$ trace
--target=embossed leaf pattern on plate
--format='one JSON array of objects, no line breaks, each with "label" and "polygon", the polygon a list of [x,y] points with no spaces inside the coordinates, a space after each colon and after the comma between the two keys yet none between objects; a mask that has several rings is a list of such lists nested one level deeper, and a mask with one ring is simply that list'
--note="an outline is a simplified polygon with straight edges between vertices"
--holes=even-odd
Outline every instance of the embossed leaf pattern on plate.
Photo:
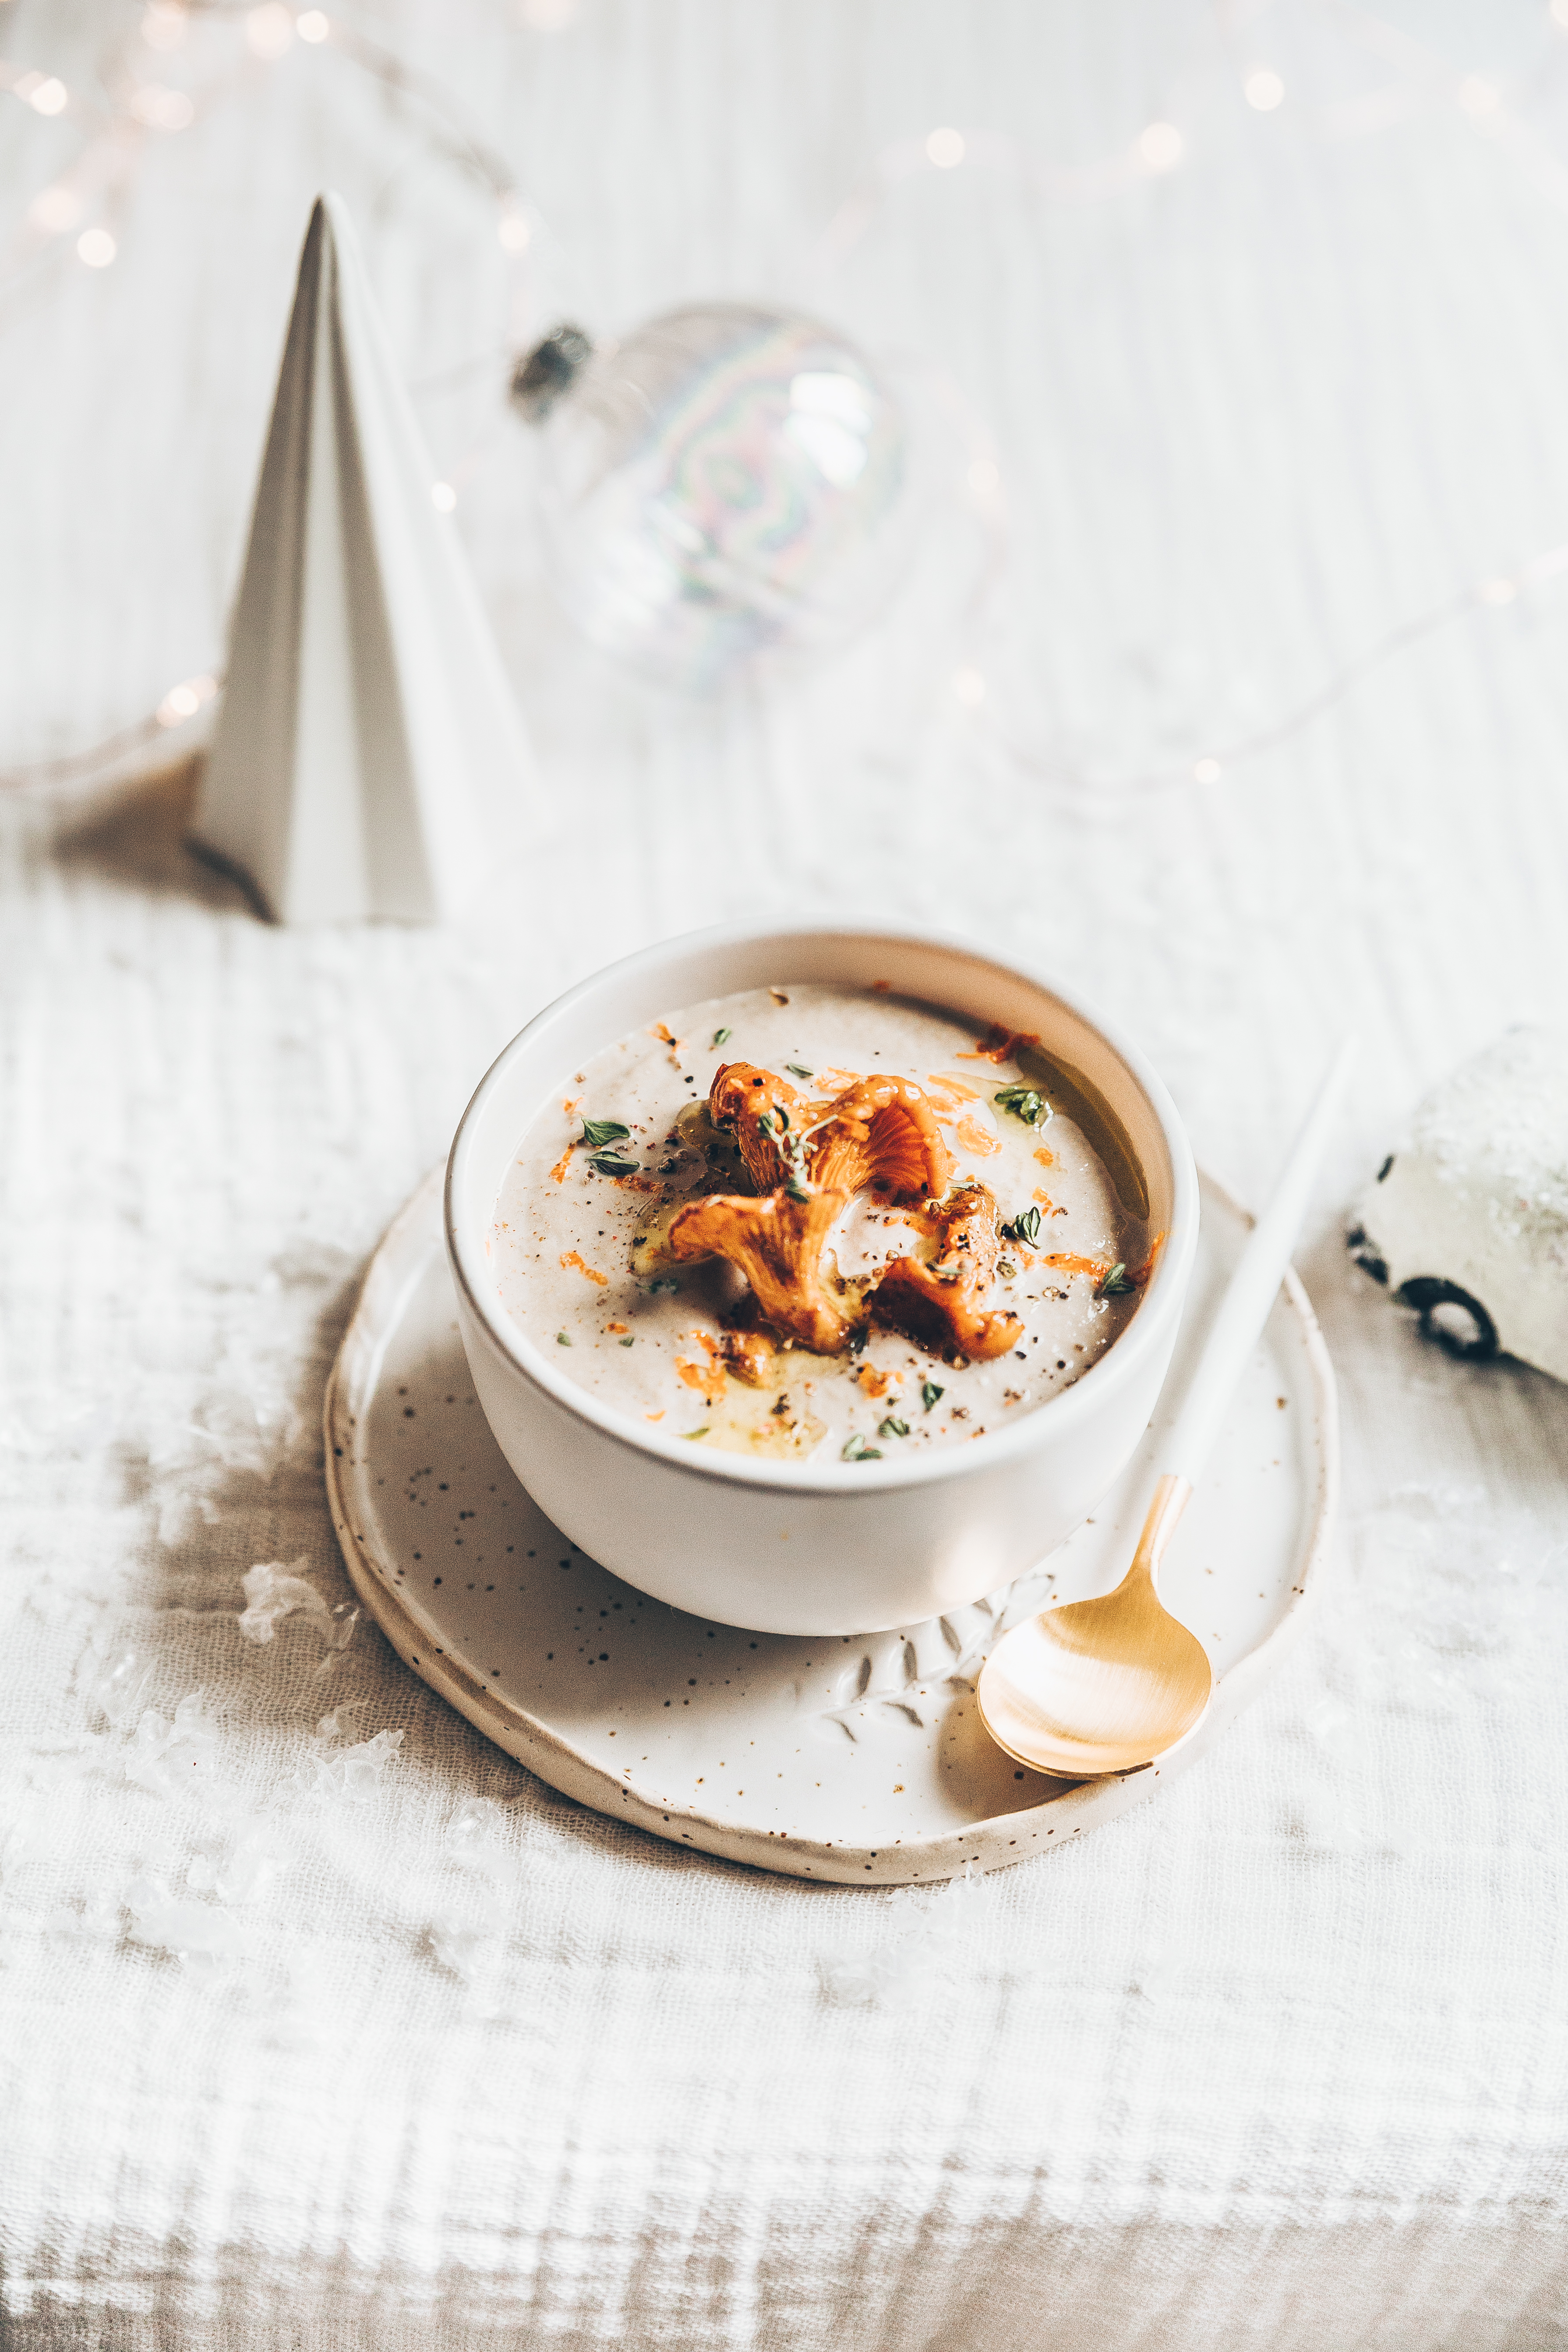
[{"label": "embossed leaf pattern on plate", "polygon": [[972,1688],[988,1651],[999,1636],[1048,1601],[1050,1579],[1043,1565],[984,1600],[909,1629],[868,1637],[860,1655],[836,1677],[831,1706],[817,1710],[814,1727],[821,1737],[857,1742],[873,1729],[894,1729],[902,1724],[923,1728],[939,1714],[956,1693]]}]

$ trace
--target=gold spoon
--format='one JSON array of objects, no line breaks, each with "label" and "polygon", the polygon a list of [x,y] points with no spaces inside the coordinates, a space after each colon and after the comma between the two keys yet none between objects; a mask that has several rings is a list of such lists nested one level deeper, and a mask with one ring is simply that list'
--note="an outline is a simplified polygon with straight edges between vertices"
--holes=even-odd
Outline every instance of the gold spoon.
[{"label": "gold spoon", "polygon": [[1157,1575],[1165,1550],[1196,1484],[1289,1263],[1354,1048],[1349,1040],[1336,1057],[1294,1143],[1273,1196],[1251,1232],[1216,1314],[1178,1418],[1163,1448],[1166,1466],[1155,1487],[1131,1567],[1114,1591],[1097,1599],[1055,1605],[1009,1633],[985,1663],[976,1689],[981,1718],[993,1739],[1017,1760],[1054,1776],[1081,1779],[1128,1771],[1150,1763],[1194,1730],[1209,1705],[1214,1675],[1204,1646],[1158,1601]]}]

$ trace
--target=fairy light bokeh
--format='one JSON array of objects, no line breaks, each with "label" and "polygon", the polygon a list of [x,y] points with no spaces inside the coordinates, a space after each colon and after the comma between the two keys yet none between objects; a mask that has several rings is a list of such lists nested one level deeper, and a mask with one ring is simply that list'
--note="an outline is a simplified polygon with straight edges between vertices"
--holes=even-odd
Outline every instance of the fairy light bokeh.
[{"label": "fairy light bokeh", "polygon": [[[0,257],[0,295],[50,247],[64,246],[80,268],[102,279],[121,255],[120,220],[149,139],[172,140],[225,108],[244,104],[256,79],[302,49],[316,56],[319,72],[367,76],[410,110],[410,128],[433,155],[481,186],[492,207],[495,240],[507,268],[525,270],[545,224],[508,165],[476,135],[459,100],[423,65],[320,8],[297,9],[279,0],[235,10],[220,0],[147,0],[87,93],[50,62],[0,59],[0,100],[80,131],[80,146],[68,167],[31,194]],[[954,189],[977,172],[1012,184],[1026,199],[1078,205],[1110,201],[1143,184],[1204,168],[1203,108],[1191,89],[1097,159],[1068,164],[981,125],[937,122],[875,152],[862,178],[814,237],[802,233],[802,279],[823,285],[871,236],[897,234],[903,192],[919,178]],[[1558,163],[1530,120],[1531,77],[1512,82],[1458,68],[1392,20],[1360,13],[1344,20],[1345,38],[1395,68],[1399,78],[1373,107],[1348,104],[1320,136],[1374,136],[1419,105],[1442,105],[1507,152],[1533,193],[1559,211],[1568,209],[1568,163]],[[1568,566],[1568,546],[1552,545],[1510,570],[1457,583],[1422,613],[1396,623],[1290,709],[1206,753],[1096,780],[1103,800],[1186,783],[1213,784],[1311,725],[1372,670],[1422,637],[1549,587]],[[986,641],[1007,572],[1009,487],[983,417],[951,386],[955,433],[970,446],[959,481],[989,551],[948,669],[950,704],[1048,786],[1075,783],[1070,765],[998,733]],[[152,715],[85,751],[0,772],[0,785],[30,790],[88,783],[142,743],[204,721],[222,680],[202,673],[171,686]],[[1239,54],[1232,67],[1239,99],[1281,136],[1302,137],[1287,76],[1268,58]],[[167,79],[199,23],[227,40],[228,65],[193,91]],[[559,33],[575,19],[580,0],[517,0],[516,22],[532,33]],[[481,452],[478,445],[451,461],[431,489],[437,510],[452,513]],[[538,318],[494,361],[498,417],[512,365]],[[1554,42],[1568,33],[1568,0],[1550,0],[1542,15]],[[1534,78],[1555,71],[1556,55],[1546,52]]]}]

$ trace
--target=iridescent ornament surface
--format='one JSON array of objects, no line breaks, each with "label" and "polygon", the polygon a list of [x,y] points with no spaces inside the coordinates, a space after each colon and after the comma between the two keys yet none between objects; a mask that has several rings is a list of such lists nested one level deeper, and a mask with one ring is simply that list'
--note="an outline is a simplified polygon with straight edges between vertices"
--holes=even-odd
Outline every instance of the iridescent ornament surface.
[{"label": "iridescent ornament surface", "polygon": [[559,328],[519,370],[513,394],[543,433],[546,458],[543,506],[559,589],[569,608],[591,639],[667,681],[700,691],[719,686],[760,655],[823,652],[842,644],[888,600],[905,566],[913,520],[906,431],[900,406],[870,362],[831,329],[802,318],[747,306],[714,303],[674,311],[595,352],[580,329]]}]

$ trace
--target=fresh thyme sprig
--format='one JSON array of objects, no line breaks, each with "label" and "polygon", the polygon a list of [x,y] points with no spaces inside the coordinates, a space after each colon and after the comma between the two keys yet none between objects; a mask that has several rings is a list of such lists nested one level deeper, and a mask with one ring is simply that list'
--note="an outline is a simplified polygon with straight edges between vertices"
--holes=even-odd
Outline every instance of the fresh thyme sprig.
[{"label": "fresh thyme sprig", "polygon": [[788,1111],[780,1105],[758,1114],[758,1124],[760,1132],[770,1135],[777,1131],[785,1138],[782,1147],[786,1166],[785,1190],[792,1200],[804,1202],[811,1198],[811,1189],[807,1180],[806,1135],[791,1133]]},{"label": "fresh thyme sprig", "polygon": [[1030,1247],[1039,1242],[1041,1220],[1040,1208],[1032,1205],[1010,1222],[1002,1225],[999,1230],[999,1238]]},{"label": "fresh thyme sprig", "polygon": [[998,1106],[1034,1129],[1043,1125],[1053,1116],[1051,1103],[1037,1088],[1020,1084],[1013,1084],[998,1090],[994,1097]]}]

